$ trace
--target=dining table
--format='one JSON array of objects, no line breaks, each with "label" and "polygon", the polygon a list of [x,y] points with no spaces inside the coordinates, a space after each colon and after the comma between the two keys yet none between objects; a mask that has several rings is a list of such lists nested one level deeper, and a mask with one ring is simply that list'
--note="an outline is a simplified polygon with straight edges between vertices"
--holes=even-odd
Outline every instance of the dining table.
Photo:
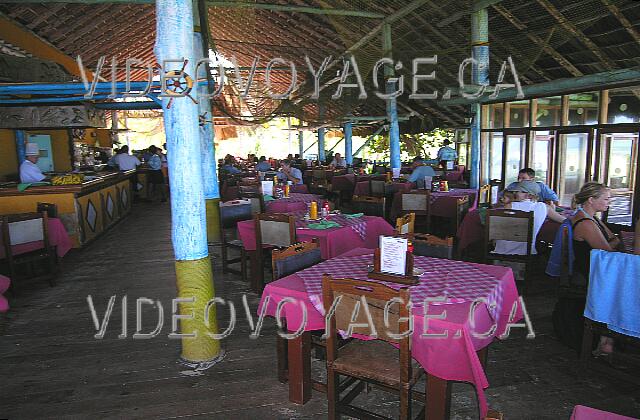
[{"label": "dining table", "polygon": [[[413,327],[411,339],[412,357],[427,372],[427,417],[431,419],[447,419],[450,400],[450,381],[465,381],[475,386],[482,418],[486,415],[488,408],[483,390],[489,386],[482,362],[489,344],[497,338],[504,338],[509,332],[509,325],[522,319],[522,310],[511,268],[443,259],[414,256],[414,268],[422,269],[418,284],[409,286]],[[286,341],[290,401],[303,405],[311,398],[312,386],[310,376],[310,335],[312,331],[322,331],[325,327],[325,312],[322,302],[322,276],[327,274],[335,278],[350,277],[366,281],[369,268],[373,261],[372,249],[358,248],[268,284],[263,291],[258,312],[273,317],[280,316],[286,323],[286,329],[294,336]],[[395,288],[406,287],[398,283],[384,283]],[[289,303],[278,305],[286,299]]]},{"label": "dining table", "polygon": [[285,197],[274,199],[270,196],[265,196],[265,212],[268,213],[288,213],[298,211],[306,211],[308,204],[314,201],[318,202],[319,207],[326,201],[319,195],[302,193],[296,193],[290,192],[289,197]]},{"label": "dining table", "polygon": [[[322,222],[335,222],[336,226],[330,227],[330,225],[318,226],[324,224],[314,221],[306,220],[306,211],[296,211],[288,213],[295,217],[296,229],[296,240],[299,242],[317,239],[320,246],[322,259],[328,259],[341,255],[355,248],[362,247],[372,249],[377,248],[380,235],[394,235],[394,229],[385,219],[375,216],[365,216],[361,214],[350,215],[342,214],[332,214],[325,218]],[[237,223],[238,235],[250,260],[252,285],[259,285],[259,279],[262,272],[262,262],[257,260],[255,220],[246,220]]]},{"label": "dining table", "polygon": [[[73,245],[73,243],[62,222],[59,218],[48,218],[48,233],[49,245],[55,248],[57,256],[61,258],[69,252]],[[44,241],[33,241],[25,243],[11,246],[12,255],[20,255],[40,249],[44,247]],[[0,259],[4,258],[6,253],[2,238],[0,235]]]},{"label": "dining table", "polygon": [[[448,191],[433,191],[430,193],[431,215],[435,216],[448,218],[457,213],[456,212],[457,199],[469,196],[469,211],[476,209],[478,204],[478,190],[474,189],[453,188]],[[401,213],[402,209],[402,194],[410,191],[398,191],[394,195],[390,213],[391,220],[395,220]]]}]

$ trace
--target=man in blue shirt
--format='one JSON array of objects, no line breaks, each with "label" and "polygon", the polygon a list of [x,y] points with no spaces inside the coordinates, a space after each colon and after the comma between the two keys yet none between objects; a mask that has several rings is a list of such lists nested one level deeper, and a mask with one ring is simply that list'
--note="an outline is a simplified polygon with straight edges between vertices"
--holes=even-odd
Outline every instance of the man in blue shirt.
[{"label": "man in blue shirt", "polygon": [[265,156],[261,156],[257,165],[255,169],[258,171],[262,172],[266,172],[271,170],[271,165],[266,160]]},{"label": "man in blue shirt", "polygon": [[280,162],[281,167],[281,171],[276,175],[280,181],[291,181],[295,185],[299,185],[303,183],[303,176],[301,171],[295,167],[291,167],[291,161],[287,159]]},{"label": "man in blue shirt", "polygon": [[413,160],[412,166],[413,170],[408,180],[416,184],[418,188],[424,188],[424,177],[435,177],[435,172],[431,166],[424,165],[422,157],[416,156]]},{"label": "man in blue shirt", "polygon": [[447,162],[450,161],[454,162],[458,157],[456,150],[450,147],[451,142],[448,140],[444,140],[443,145],[438,151],[437,158],[441,165],[445,168],[447,167]]},{"label": "man in blue shirt", "polygon": [[[540,188],[539,200],[551,204],[557,205],[559,200],[557,193],[552,190],[549,186],[540,181],[535,181],[535,175],[535,171],[531,168],[524,168],[519,171],[518,178],[518,182],[527,181],[534,181],[537,183]],[[515,182],[507,186],[506,191],[507,190],[516,183]]]},{"label": "man in blue shirt", "polygon": [[221,169],[225,171],[230,174],[238,174],[242,172],[241,170],[235,167],[229,159],[225,159],[225,162]]}]

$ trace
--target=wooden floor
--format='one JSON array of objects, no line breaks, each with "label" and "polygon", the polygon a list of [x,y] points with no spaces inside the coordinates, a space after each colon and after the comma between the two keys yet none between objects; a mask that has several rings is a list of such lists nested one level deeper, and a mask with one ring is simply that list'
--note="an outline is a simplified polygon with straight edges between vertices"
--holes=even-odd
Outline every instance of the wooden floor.
[{"label": "wooden floor", "polygon": [[[10,297],[12,310],[0,318],[0,418],[79,417],[140,417],[151,418],[196,417],[228,419],[285,418],[326,418],[325,395],[316,393],[308,405],[298,406],[288,402],[287,387],[276,380],[274,321],[267,320],[261,338],[249,339],[250,330],[243,313],[241,297],[248,287],[235,275],[222,276],[216,249],[212,251],[217,295],[234,301],[239,314],[234,334],[223,342],[227,357],[209,370],[196,375],[177,363],[181,342],[167,338],[171,328],[171,300],[175,295],[175,281],[170,236],[170,218],[168,205],[137,204],[131,215],[111,231],[83,250],[71,252],[64,260],[64,270],[56,287],[36,283],[24,284],[18,296]],[[515,331],[510,338],[492,346],[487,371],[490,384],[487,396],[491,406],[505,413],[506,419],[568,419],[574,405],[582,404],[631,416],[640,415],[640,388],[585,370],[579,364],[575,353],[558,343],[551,335],[552,293],[527,299],[537,337],[526,341],[523,331]],[[147,340],[132,340],[135,329],[135,300],[140,297],[160,300],[164,308],[164,327],[157,337]],[[477,405],[473,389],[464,383],[453,387],[452,419],[477,418]],[[88,294],[92,296],[101,321],[110,296],[117,295],[116,303],[104,340],[94,339],[95,330],[87,301]],[[128,299],[128,337],[121,339],[121,298],[126,295]],[[387,411],[393,409],[396,402],[372,393],[363,398]],[[157,319],[156,312],[145,306],[142,332],[151,332]],[[247,293],[250,306],[256,312],[258,296]],[[227,311],[220,311],[219,322],[224,328],[228,319]]]}]

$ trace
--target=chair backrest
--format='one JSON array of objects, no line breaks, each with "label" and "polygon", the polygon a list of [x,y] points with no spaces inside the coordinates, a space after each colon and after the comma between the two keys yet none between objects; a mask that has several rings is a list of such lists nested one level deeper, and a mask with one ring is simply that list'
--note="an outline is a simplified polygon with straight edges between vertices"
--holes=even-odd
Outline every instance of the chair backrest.
[{"label": "chair backrest", "polygon": [[4,240],[5,245],[9,244],[11,246],[19,245],[31,242],[40,241],[46,241],[48,238],[48,216],[45,211],[41,213],[25,213],[21,214],[7,215],[2,218],[3,222]]},{"label": "chair backrest", "polygon": [[360,196],[356,195],[352,199],[352,207],[354,211],[363,213],[366,215],[372,216],[385,217],[385,205],[386,201],[385,197]]},{"label": "chair backrest", "polygon": [[487,211],[485,231],[485,256],[488,252],[489,245],[496,240],[503,240],[517,242],[527,242],[527,256],[531,255],[533,230],[534,212],[527,212],[518,210],[504,209],[493,209]]},{"label": "chair backrest", "polygon": [[247,199],[248,200],[236,200],[220,203],[220,221],[222,229],[236,227],[238,221],[249,220],[253,218],[253,215],[251,201]]},{"label": "chair backrest", "polygon": [[385,195],[385,190],[386,182],[381,180],[370,180],[369,183],[369,187],[370,195],[376,197],[384,197]]},{"label": "chair backrest", "polygon": [[321,262],[322,260],[320,247],[317,237],[310,242],[302,242],[294,244],[286,248],[279,250],[272,251],[272,269],[274,281],[310,267]]},{"label": "chair backrest", "polygon": [[441,238],[435,235],[423,234],[416,234],[413,240],[414,252],[413,250],[414,255],[449,259],[453,259],[454,247],[454,237]]},{"label": "chair backrest", "polygon": [[239,185],[238,190],[240,195],[244,194],[259,193],[261,192],[261,184],[247,184],[243,185]]},{"label": "chair backrest", "polygon": [[397,218],[396,223],[396,233],[401,235],[408,234],[413,234],[415,225],[415,213],[408,213],[403,216]]},{"label": "chair backrest", "polygon": [[246,178],[241,178],[239,182],[238,181],[238,185],[243,186],[247,186],[260,185],[261,181],[259,177],[244,177]]},{"label": "chair backrest", "polygon": [[411,191],[413,192],[402,193],[401,197],[402,203],[402,207],[401,208],[403,213],[412,212],[418,215],[428,215],[430,208],[430,191]]},{"label": "chair backrest", "polygon": [[312,178],[314,182],[318,181],[322,181],[326,180],[326,170],[324,169],[313,169],[312,172]]},{"label": "chair backrest", "polygon": [[58,216],[58,209],[57,205],[52,203],[48,203],[38,202],[37,205],[36,212],[39,213],[46,212],[49,218],[57,218]]},{"label": "chair backrest", "polygon": [[295,231],[295,220],[294,216],[283,214],[259,214],[254,216],[256,233],[256,242],[259,249],[263,245],[269,245],[279,247],[286,247],[295,243],[296,234]]},{"label": "chair backrest", "polygon": [[490,198],[491,200],[491,185],[487,184],[485,184],[480,187],[478,195],[478,203],[481,204],[489,204],[491,203]]},{"label": "chair backrest", "polygon": [[469,210],[470,204],[469,196],[465,196],[456,199],[456,212],[453,229],[453,235],[457,234],[458,229],[460,226],[464,217],[465,217]]},{"label": "chair backrest", "polygon": [[253,214],[258,214],[264,212],[264,197],[261,192],[241,192],[239,195],[242,199],[250,201]]},{"label": "chair backrest", "polygon": [[[327,314],[336,299],[340,298],[340,302],[335,305],[335,313],[330,317],[327,335],[327,362],[331,363],[337,358],[337,343],[339,338],[338,331],[344,331],[348,333],[372,336],[371,326],[351,328],[354,323],[369,325],[367,313],[371,315],[370,320],[377,333],[377,339],[391,343],[399,344],[400,356],[400,380],[405,383],[411,378],[410,327],[410,313],[407,306],[410,300],[410,294],[407,287],[403,287],[397,290],[380,283],[346,278],[334,278],[324,274],[322,283],[323,303]],[[356,318],[352,320],[356,304],[360,306]],[[393,299],[401,302],[386,306]],[[385,308],[387,308],[387,313],[385,318]]]}]

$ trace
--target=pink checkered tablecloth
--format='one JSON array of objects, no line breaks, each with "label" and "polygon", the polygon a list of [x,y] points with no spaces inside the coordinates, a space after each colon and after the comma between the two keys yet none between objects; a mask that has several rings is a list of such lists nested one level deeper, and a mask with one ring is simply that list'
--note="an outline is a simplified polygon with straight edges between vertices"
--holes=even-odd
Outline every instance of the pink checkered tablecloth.
[{"label": "pink checkered tablecloth", "polygon": [[[511,268],[423,257],[416,257],[415,265],[425,270],[418,285],[410,287],[413,319],[412,356],[429,373],[445,380],[470,382],[475,386],[482,417],[488,412],[484,390],[489,384],[476,352],[485,347],[505,333],[509,322],[517,322],[522,319],[522,309],[518,303],[518,294]],[[269,316],[275,316],[278,305],[283,299],[292,299],[297,303],[284,305],[281,309],[281,316],[285,318],[289,331],[296,331],[301,325],[305,331],[323,330],[325,325],[323,305],[318,308],[321,276],[325,273],[342,278],[347,277],[366,278],[367,265],[374,263],[371,249],[353,249],[343,255],[268,284],[263,293],[258,313],[264,311]],[[435,297],[448,296],[447,303],[422,305],[420,301],[427,297]],[[518,338],[524,334],[518,331]]]},{"label": "pink checkered tablecloth", "polygon": [[[289,213],[295,216],[296,222],[296,241],[309,241],[315,238],[319,239],[323,259],[333,258],[355,248],[377,248],[379,235],[393,235],[394,229],[387,221],[380,217],[364,216],[357,218],[349,218],[344,215],[331,215],[326,219],[337,223],[341,226],[322,230],[312,229],[307,226],[314,221],[304,220],[305,211],[298,211]],[[253,220],[240,221],[237,225],[239,237],[246,251],[254,251],[256,247],[255,225]]]},{"label": "pink checkered tablecloth", "polygon": [[[58,257],[62,257],[67,254],[72,247],[73,244],[62,222],[59,218],[48,218],[48,230],[50,247],[56,247],[56,253]],[[18,255],[34,251],[44,247],[43,241],[36,241],[12,246],[12,251],[14,255]],[[5,251],[1,235],[0,238],[0,259],[5,258]]]},{"label": "pink checkered tablecloth", "polygon": [[[465,262],[418,256],[414,257],[414,266],[425,271],[419,278],[420,282],[410,288],[412,301],[416,307],[422,306],[426,298],[443,298],[448,303],[458,303],[471,302],[481,299],[489,303],[488,307],[495,320],[502,309],[501,292],[502,283],[494,277],[478,269],[473,265]],[[298,276],[302,278],[307,292],[316,309],[323,314],[322,296],[322,275],[326,274],[336,277],[347,277],[363,280],[368,280],[368,266],[374,263],[371,255],[360,255],[358,256],[344,256],[331,259],[299,272]],[[400,283],[381,282],[396,289],[402,287]]]},{"label": "pink checkered tablecloth", "polygon": [[289,213],[299,211],[305,211],[307,208],[307,204],[313,201],[318,202],[320,206],[325,201],[319,196],[314,194],[294,193],[290,193],[290,197],[286,198],[283,198],[265,202],[265,209],[266,213]]}]

